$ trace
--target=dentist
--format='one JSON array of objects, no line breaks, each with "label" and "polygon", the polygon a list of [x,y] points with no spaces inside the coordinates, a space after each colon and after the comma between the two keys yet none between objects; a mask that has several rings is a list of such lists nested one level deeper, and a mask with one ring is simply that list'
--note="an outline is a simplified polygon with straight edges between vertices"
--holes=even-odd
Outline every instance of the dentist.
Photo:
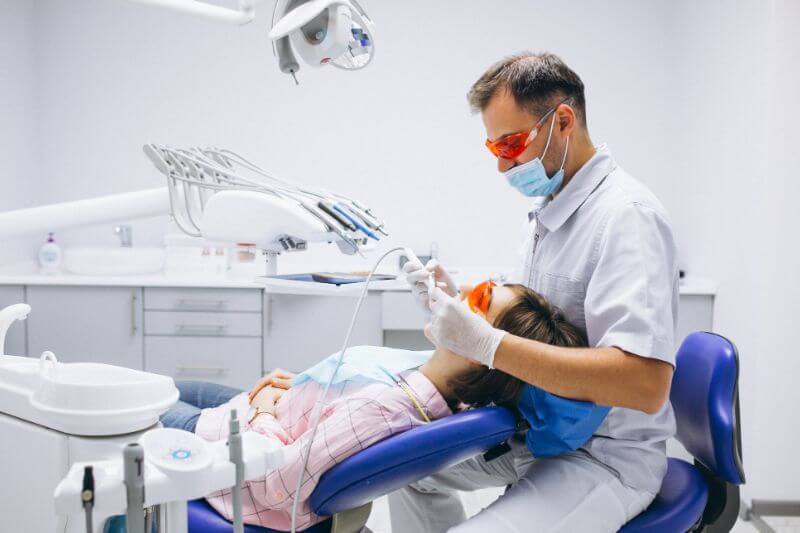
[{"label": "dentist", "polygon": [[[438,263],[406,264],[405,271],[417,297],[433,313],[425,334],[437,345],[528,382],[518,408],[533,427],[548,406],[539,404],[537,391],[611,408],[590,439],[575,449],[547,457],[535,454],[530,443],[513,442],[511,452],[489,462],[479,456],[416,483],[391,495],[392,532],[581,531],[615,531],[651,504],[666,471],[666,440],[674,434],[674,417],[668,399],[674,364],[674,328],[677,320],[678,280],[675,245],[668,215],[655,196],[619,166],[605,146],[594,147],[588,132],[584,86],[578,75],[553,54],[523,54],[498,62],[478,79],[467,94],[471,107],[482,116],[488,139],[486,143],[507,183],[523,195],[542,199],[528,215],[530,226],[518,281],[531,287],[564,312],[568,320],[586,332],[590,348],[564,348],[519,338],[497,329],[468,310],[446,269]],[[488,487],[509,487],[501,497],[468,521],[456,492]],[[422,282],[433,271],[439,287],[429,294]]]}]

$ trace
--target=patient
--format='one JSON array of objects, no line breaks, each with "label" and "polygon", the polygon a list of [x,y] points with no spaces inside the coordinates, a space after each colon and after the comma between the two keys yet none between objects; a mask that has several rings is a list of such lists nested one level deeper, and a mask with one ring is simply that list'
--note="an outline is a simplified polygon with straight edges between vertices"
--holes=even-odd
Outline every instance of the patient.
[{"label": "patient", "polygon": [[[466,408],[491,404],[515,406],[523,386],[521,381],[496,369],[491,369],[439,348],[432,352],[413,352],[377,347],[356,347],[349,349],[327,396],[318,431],[313,443],[306,478],[303,482],[297,513],[298,531],[324,520],[311,512],[309,498],[322,474],[355,453],[383,439]],[[210,442],[227,438],[229,413],[234,407],[245,421],[243,431],[254,431],[283,444],[286,462],[282,467],[260,478],[247,481],[243,489],[243,515],[246,523],[282,530],[290,529],[293,495],[303,460],[302,455],[311,433],[309,417],[337,358],[336,353],[293,379],[288,390],[272,386],[261,387],[266,381],[281,385],[280,379],[291,379],[293,375],[277,371],[261,381],[251,394],[215,384],[195,382],[177,382],[181,400],[162,417],[163,425],[192,431]],[[587,345],[584,336],[538,294],[522,285],[506,285],[494,287],[485,317],[495,326],[516,335],[562,346],[577,347]],[[231,519],[231,490],[227,489],[208,495],[207,501],[226,518]],[[258,411],[247,415],[251,403]]]}]

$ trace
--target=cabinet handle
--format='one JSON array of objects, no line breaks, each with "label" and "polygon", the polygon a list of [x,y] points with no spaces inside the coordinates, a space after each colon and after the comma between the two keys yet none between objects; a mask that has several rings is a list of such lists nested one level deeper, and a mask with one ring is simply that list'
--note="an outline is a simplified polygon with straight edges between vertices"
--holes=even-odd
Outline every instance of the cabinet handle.
[{"label": "cabinet handle", "polygon": [[131,296],[131,335],[135,336],[138,330],[137,322],[136,318],[137,310],[137,295],[134,291]]},{"label": "cabinet handle", "polygon": [[206,376],[220,376],[225,374],[230,370],[226,368],[213,367],[185,366],[179,366],[175,368],[177,374],[186,374]]},{"label": "cabinet handle", "polygon": [[226,331],[228,327],[227,325],[193,325],[179,324],[175,326],[177,335],[195,335],[204,336],[223,335]]},{"label": "cabinet handle", "polygon": [[226,300],[215,300],[193,299],[180,299],[176,301],[176,307],[178,308],[195,310],[206,309],[223,309],[226,304]]}]

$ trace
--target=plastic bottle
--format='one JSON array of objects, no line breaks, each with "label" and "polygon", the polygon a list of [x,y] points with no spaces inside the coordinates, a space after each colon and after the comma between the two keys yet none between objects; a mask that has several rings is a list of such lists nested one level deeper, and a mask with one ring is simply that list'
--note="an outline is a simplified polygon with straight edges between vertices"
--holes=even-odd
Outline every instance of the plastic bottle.
[{"label": "plastic bottle", "polygon": [[53,233],[49,233],[47,242],[40,248],[38,257],[40,265],[40,274],[56,274],[60,272],[60,268],[62,257],[61,249],[58,244],[56,244],[53,237]]}]

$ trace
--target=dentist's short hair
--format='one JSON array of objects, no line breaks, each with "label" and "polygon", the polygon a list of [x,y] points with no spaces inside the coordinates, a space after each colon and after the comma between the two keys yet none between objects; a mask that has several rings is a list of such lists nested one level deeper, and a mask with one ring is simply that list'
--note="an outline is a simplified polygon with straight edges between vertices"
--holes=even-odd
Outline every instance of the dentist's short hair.
[{"label": "dentist's short hair", "polygon": [[579,122],[585,128],[587,124],[584,85],[580,77],[557,56],[551,53],[534,54],[529,52],[525,52],[507,58],[491,66],[472,86],[467,95],[469,104],[474,112],[483,112],[493,97],[501,90],[508,90],[519,106],[536,117],[541,116],[562,100],[568,97],[572,98],[571,106],[575,111]]}]

